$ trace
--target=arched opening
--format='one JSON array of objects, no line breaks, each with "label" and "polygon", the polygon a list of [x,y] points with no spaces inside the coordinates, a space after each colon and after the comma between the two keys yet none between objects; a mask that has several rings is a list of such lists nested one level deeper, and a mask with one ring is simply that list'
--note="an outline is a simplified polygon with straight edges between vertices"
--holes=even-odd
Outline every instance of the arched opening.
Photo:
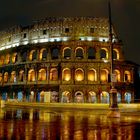
[{"label": "arched opening", "polygon": [[109,93],[104,91],[101,93],[101,103],[109,103]]},{"label": "arched opening", "polygon": [[109,73],[107,69],[101,69],[100,78],[101,82],[108,82],[109,80]]},{"label": "arched opening", "polygon": [[5,64],[9,64],[10,62],[10,55],[8,53],[6,56]]},{"label": "arched opening", "polygon": [[58,59],[59,57],[59,49],[57,48],[53,48],[51,52],[52,59]]},{"label": "arched opening", "polygon": [[14,71],[12,71],[11,75],[10,82],[14,82],[15,84],[16,80],[16,72]]},{"label": "arched opening", "polygon": [[117,102],[120,103],[121,103],[121,94],[119,93],[117,93]]},{"label": "arched opening", "polygon": [[30,69],[32,70],[29,70],[28,75],[28,81],[31,82],[35,81],[35,73],[34,69]]},{"label": "arched opening", "polygon": [[66,59],[70,59],[71,57],[71,49],[67,47],[68,48],[64,48],[63,53],[63,57]]},{"label": "arched opening", "polygon": [[113,49],[113,59],[115,60],[119,60],[119,51],[117,49]]},{"label": "arched opening", "polygon": [[2,73],[0,73],[0,83],[2,83],[3,78],[2,77]]},{"label": "arched opening", "polygon": [[54,91],[52,91],[51,94],[51,102],[58,102],[59,96],[58,92]]},{"label": "arched opening", "polygon": [[70,101],[70,92],[69,91],[65,91],[62,93],[61,102],[65,103],[69,103]]},{"label": "arched opening", "polygon": [[58,72],[57,68],[51,68],[50,71],[50,80],[54,81],[58,80]]},{"label": "arched opening", "polygon": [[34,93],[35,95],[34,91],[32,91],[31,90],[30,95],[29,99],[30,97],[30,102],[34,102]]},{"label": "arched opening", "polygon": [[12,63],[16,63],[17,61],[17,53],[14,53],[12,56]]},{"label": "arched opening", "polygon": [[95,69],[91,69],[89,70],[88,71],[88,80],[91,81],[97,81],[97,74]]},{"label": "arched opening", "polygon": [[44,91],[41,91],[40,94],[40,102],[44,102]]},{"label": "arched opening", "polygon": [[17,95],[17,97],[18,101],[22,101],[23,99],[23,95],[22,91],[19,91]]},{"label": "arched opening", "polygon": [[95,48],[91,47],[88,49],[88,59],[96,59],[96,52]]},{"label": "arched opening", "polygon": [[4,56],[1,56],[0,59],[0,65],[3,65],[4,64],[4,60],[5,60]]},{"label": "arched opening", "polygon": [[108,59],[108,50],[105,48],[101,48],[100,53],[100,59]]},{"label": "arched opening", "polygon": [[29,56],[29,60],[32,61],[37,60],[37,51],[35,50],[31,50]]},{"label": "arched opening", "polygon": [[116,75],[116,82],[120,82],[120,77],[121,79],[120,75],[120,71],[118,70],[114,70],[114,74]]},{"label": "arched opening", "polygon": [[78,81],[83,81],[84,79],[84,73],[83,69],[79,68],[75,70],[75,80]]},{"label": "arched opening", "polygon": [[65,68],[64,70],[63,68],[62,75],[62,79],[65,81],[70,81],[71,79],[71,70],[69,68]]},{"label": "arched opening", "polygon": [[127,69],[124,73],[124,82],[131,82],[131,75],[130,71],[127,71]]},{"label": "arched opening", "polygon": [[46,60],[47,58],[47,50],[44,48],[40,50],[39,59],[40,60]]},{"label": "arched opening", "polygon": [[130,103],[132,99],[131,100],[132,96],[131,98],[131,93],[127,92],[125,94],[125,101],[126,103]]},{"label": "arched opening", "polygon": [[75,94],[75,102],[78,103],[84,103],[84,97],[82,92],[81,91],[77,91]]},{"label": "arched opening", "polygon": [[23,52],[22,57],[22,61],[25,62],[26,62],[27,56],[27,52]]},{"label": "arched opening", "polygon": [[2,94],[2,100],[7,100],[7,94],[8,93],[4,92]]},{"label": "arched opening", "polygon": [[36,102],[41,102],[41,95],[40,95],[42,91],[40,92],[39,90],[36,95]]},{"label": "arched opening", "polygon": [[22,82],[23,82],[24,78],[24,70],[20,70],[19,75],[19,81]]},{"label": "arched opening", "polygon": [[40,81],[45,81],[46,79],[46,70],[45,69],[41,69],[39,70],[38,79]]},{"label": "arched opening", "polygon": [[76,55],[76,58],[79,59],[83,59],[84,56],[84,52],[83,48],[79,47],[77,47],[75,51]]},{"label": "arched opening", "polygon": [[113,50],[113,60],[117,60],[117,54],[116,50]]},{"label": "arched opening", "polygon": [[8,81],[8,72],[5,72],[4,75],[4,83],[7,83]]},{"label": "arched opening", "polygon": [[88,99],[89,103],[96,103],[97,101],[96,93],[92,91],[90,91],[89,94]]}]

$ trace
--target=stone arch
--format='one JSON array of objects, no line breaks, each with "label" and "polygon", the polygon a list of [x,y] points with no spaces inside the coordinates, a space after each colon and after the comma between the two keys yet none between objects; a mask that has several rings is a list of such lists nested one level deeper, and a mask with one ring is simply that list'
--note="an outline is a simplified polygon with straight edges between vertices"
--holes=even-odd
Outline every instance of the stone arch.
[{"label": "stone arch", "polygon": [[121,103],[121,93],[118,92],[117,95],[117,102],[120,103]]},{"label": "stone arch", "polygon": [[108,82],[109,80],[109,75],[110,77],[109,72],[107,69],[101,69],[100,76],[101,83],[102,82]]},{"label": "stone arch", "polygon": [[83,92],[79,91],[78,90],[75,94],[75,102],[78,103],[84,103],[84,97]]},{"label": "stone arch", "polygon": [[59,98],[59,93],[56,91],[52,91],[51,94],[51,102],[58,102]]},{"label": "stone arch", "polygon": [[54,81],[58,80],[58,72],[57,68],[51,68],[50,71],[50,80]]},{"label": "stone arch", "polygon": [[102,91],[101,96],[101,103],[109,103],[109,93],[105,91]]},{"label": "stone arch", "polygon": [[109,57],[108,53],[108,49],[106,48],[101,48],[100,51],[100,59],[108,59]]},{"label": "stone arch", "polygon": [[91,103],[96,103],[97,101],[97,97],[95,92],[94,91],[90,91],[88,95],[88,102]]},{"label": "stone arch", "polygon": [[59,57],[59,49],[57,47],[53,47],[55,48],[52,48],[51,53],[51,58],[54,59],[58,59]]},{"label": "stone arch", "polygon": [[113,49],[113,59],[115,60],[119,60],[119,56],[120,58],[119,53],[118,49]]},{"label": "stone arch", "polygon": [[69,103],[71,99],[70,100],[71,96],[70,98],[70,92],[69,91],[65,91],[63,92],[62,93],[61,102],[65,103]]},{"label": "stone arch", "polygon": [[70,81],[71,79],[71,70],[68,68],[64,68],[62,72],[62,79],[65,81]]},{"label": "stone arch", "polygon": [[92,47],[89,47],[88,50],[88,59],[96,59],[96,49]]},{"label": "stone arch", "polygon": [[2,73],[0,73],[0,83],[2,83],[3,77],[2,78]]},{"label": "stone arch", "polygon": [[13,53],[12,58],[12,63],[16,63],[17,61],[17,53],[15,53],[17,52]]},{"label": "stone arch", "polygon": [[75,71],[75,80],[78,81],[83,81],[84,79],[84,70],[81,68],[77,68]]},{"label": "stone arch", "polygon": [[125,101],[126,103],[130,103],[132,100],[132,94],[130,92],[126,92],[124,98],[125,96]]},{"label": "stone arch", "polygon": [[38,76],[38,80],[41,81],[45,81],[46,79],[46,70],[43,68],[39,70]]},{"label": "stone arch", "polygon": [[116,69],[115,68],[114,73],[116,76],[116,81],[119,82],[120,82],[121,77],[120,72],[120,71]]},{"label": "stone arch", "polygon": [[88,80],[91,81],[97,81],[97,73],[95,69],[92,68],[88,70]]},{"label": "stone arch", "polygon": [[19,81],[23,82],[24,78],[24,70],[20,70],[19,73]]},{"label": "stone arch", "polygon": [[7,83],[8,81],[8,75],[9,77],[8,72],[5,72],[4,75],[4,83]]},{"label": "stone arch", "polygon": [[0,58],[0,65],[3,65],[5,60],[4,56],[2,55]]},{"label": "stone arch", "polygon": [[124,82],[130,82],[131,80],[131,75],[130,71],[126,70],[125,69],[124,76]]},{"label": "stone arch", "polygon": [[65,47],[63,50],[63,58],[68,59],[72,58],[71,57],[71,48],[69,47]]},{"label": "stone arch", "polygon": [[16,71],[12,71],[11,73],[10,82],[16,82]]},{"label": "stone arch", "polygon": [[29,60],[32,61],[36,60],[37,58],[37,51],[35,50],[31,50],[29,54]]},{"label": "stone arch", "polygon": [[19,101],[23,101],[23,95],[22,91],[18,91],[17,96],[17,100]]},{"label": "stone arch", "polygon": [[30,69],[28,72],[28,81],[31,81],[32,82],[36,80],[35,74],[35,70],[34,69]]},{"label": "stone arch", "polygon": [[75,55],[77,59],[83,59],[84,57],[84,49],[81,47],[77,47],[75,50]]},{"label": "stone arch", "polygon": [[46,60],[47,58],[47,52],[46,48],[42,48],[40,51],[39,56],[39,60]]},{"label": "stone arch", "polygon": [[10,54],[7,54],[5,60],[5,64],[9,64],[10,62]]}]

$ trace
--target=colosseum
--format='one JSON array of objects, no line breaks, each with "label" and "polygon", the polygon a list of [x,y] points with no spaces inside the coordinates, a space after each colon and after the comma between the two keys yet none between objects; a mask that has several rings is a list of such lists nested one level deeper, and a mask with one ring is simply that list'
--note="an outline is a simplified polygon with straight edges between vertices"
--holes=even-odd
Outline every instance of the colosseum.
[{"label": "colosseum", "polygon": [[[53,17],[37,21],[28,26],[24,27],[19,26],[5,30],[0,32],[0,95],[3,100],[16,99],[19,101],[28,102],[60,102],[67,103],[71,102],[78,103],[109,103],[111,80],[110,81],[111,61],[109,29],[109,23],[107,18],[81,17],[61,17],[57,18]],[[133,102],[135,94],[134,85],[135,65],[125,60],[123,52],[123,43],[119,40],[114,28],[112,29],[113,39],[113,70],[116,76],[115,86],[117,90],[117,99],[118,103],[125,102]]]}]

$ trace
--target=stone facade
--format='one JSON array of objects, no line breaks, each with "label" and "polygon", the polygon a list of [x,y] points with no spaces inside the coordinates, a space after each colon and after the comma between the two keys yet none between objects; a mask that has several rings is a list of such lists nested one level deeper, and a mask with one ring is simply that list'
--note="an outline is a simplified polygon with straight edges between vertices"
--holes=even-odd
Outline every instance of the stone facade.
[{"label": "stone facade", "polygon": [[[46,94],[50,94],[50,102],[74,102],[107,103],[109,102],[110,80],[111,63],[109,33],[109,26],[108,19],[88,17],[74,17],[76,18],[69,17],[67,18],[62,17],[58,18],[49,18],[33,23],[33,25],[26,27],[17,27],[9,29],[0,33],[0,86],[1,98],[5,99],[14,98],[23,101],[30,101],[45,102],[47,97]],[[123,48],[123,44],[118,38],[113,29],[113,69],[116,76],[116,81],[115,85],[118,91],[118,102],[134,102],[134,73],[135,65],[125,61],[122,48]]]}]

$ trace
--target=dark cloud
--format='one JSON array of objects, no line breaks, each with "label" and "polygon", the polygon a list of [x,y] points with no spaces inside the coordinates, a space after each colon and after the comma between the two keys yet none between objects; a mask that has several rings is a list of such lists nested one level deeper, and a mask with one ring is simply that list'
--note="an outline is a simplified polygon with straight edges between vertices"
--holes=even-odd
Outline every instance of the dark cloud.
[{"label": "dark cloud", "polygon": [[[35,20],[44,18],[48,16],[85,16],[104,17],[108,17],[108,0],[2,0],[0,6],[0,28],[1,30],[5,28],[20,24],[24,25],[31,24],[32,21]],[[124,44],[124,49],[126,56],[126,58],[140,64],[140,57],[139,53],[140,51],[139,42],[140,38],[139,34],[140,30],[139,26],[140,24],[140,0],[109,0],[111,1],[112,11],[112,17],[113,23],[120,38],[123,40]]]}]

